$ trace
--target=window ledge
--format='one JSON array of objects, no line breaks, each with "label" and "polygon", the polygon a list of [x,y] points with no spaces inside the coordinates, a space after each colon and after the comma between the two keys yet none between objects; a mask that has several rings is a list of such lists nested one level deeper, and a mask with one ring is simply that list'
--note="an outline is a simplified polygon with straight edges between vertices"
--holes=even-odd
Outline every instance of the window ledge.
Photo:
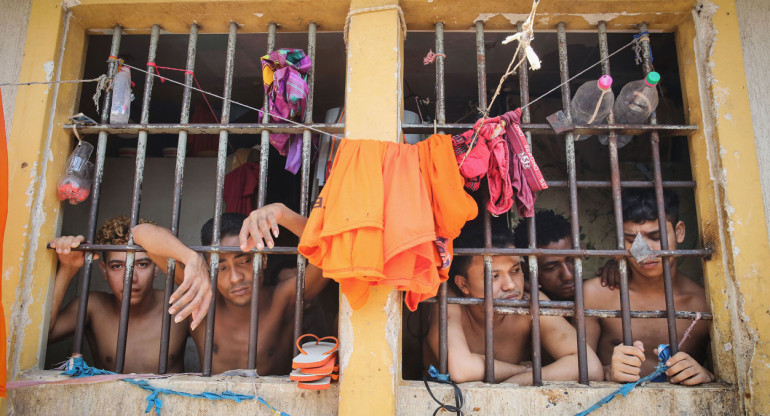
[{"label": "window ledge", "polygon": [[[51,384],[14,390],[9,395],[12,408],[16,414],[54,414],[58,416],[75,415],[143,414],[147,406],[146,398],[149,393],[137,387],[119,380],[89,384]],[[179,375],[166,378],[148,380],[152,386],[191,393],[231,391],[235,393],[254,395],[262,398],[276,409],[294,415],[330,415],[338,413],[338,383],[334,382],[328,390],[312,391],[299,389],[287,376],[269,376],[252,379],[244,377],[222,376],[205,377],[186,375]],[[163,414],[269,414],[267,407],[255,400],[238,403],[228,400],[211,400],[165,395],[161,395]],[[29,370],[20,375],[19,380],[41,380],[50,381],[65,380],[69,378],[53,370]]]},{"label": "window ledge", "polygon": [[[610,382],[592,382],[589,387],[572,382],[548,382],[544,387],[522,387],[509,384],[487,384],[480,382],[460,383],[464,401],[462,409],[466,415],[502,414],[507,415],[527,415],[540,414],[546,411],[556,414],[575,414],[588,408],[617,389],[621,385]],[[714,414],[734,414],[739,407],[737,388],[717,383],[711,383],[693,387],[688,387],[664,383],[652,383],[636,388],[626,397],[619,396],[604,406],[598,414],[670,414],[691,415]],[[398,415],[431,414],[439,406],[429,395],[422,381],[403,381],[398,388]],[[434,395],[445,404],[454,405],[454,394],[451,386],[435,383],[429,383]]]}]

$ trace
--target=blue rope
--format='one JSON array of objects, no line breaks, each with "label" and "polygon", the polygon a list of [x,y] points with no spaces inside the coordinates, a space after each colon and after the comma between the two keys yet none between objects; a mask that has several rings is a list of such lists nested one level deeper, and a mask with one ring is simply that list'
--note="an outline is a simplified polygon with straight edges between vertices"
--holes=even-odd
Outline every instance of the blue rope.
[{"label": "blue rope", "polygon": [[668,344],[660,344],[658,347],[658,364],[654,372],[640,379],[635,382],[627,383],[622,386],[614,392],[610,394],[586,410],[575,415],[576,416],[585,416],[599,408],[613,399],[619,394],[625,397],[637,386],[653,379],[664,373],[669,368],[664,364],[670,357],[670,348]]},{"label": "blue rope", "polygon": [[642,61],[642,57],[640,56],[641,50],[641,38],[646,36],[648,39],[648,48],[651,64],[653,61],[653,57],[651,45],[649,41],[649,32],[645,30],[633,36],[634,41],[635,61],[638,66]]},{"label": "blue rope", "polygon": [[[238,394],[227,390],[221,393],[206,392],[198,393],[189,393],[156,387],[151,385],[145,380],[140,380],[127,378],[121,380],[139,387],[151,393],[146,399],[148,403],[145,413],[148,413],[154,409],[157,416],[160,416],[162,407],[161,394],[172,395],[194,398],[200,398],[212,400],[232,400],[238,403],[245,400],[252,400],[257,396],[251,395]],[[68,375],[74,378],[86,377],[100,375],[107,375],[118,374],[113,372],[88,366],[81,357],[72,357],[66,365],[66,370],[60,374],[64,375]],[[267,403],[264,399],[258,396],[257,400],[272,410],[278,415],[283,416],[290,416],[286,413],[280,412]]]}]

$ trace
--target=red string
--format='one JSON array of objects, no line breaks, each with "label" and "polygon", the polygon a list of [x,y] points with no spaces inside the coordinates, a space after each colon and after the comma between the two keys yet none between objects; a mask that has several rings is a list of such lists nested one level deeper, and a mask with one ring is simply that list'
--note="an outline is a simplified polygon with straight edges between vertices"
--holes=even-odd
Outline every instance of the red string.
[{"label": "red string", "polygon": [[[190,70],[183,69],[171,67],[160,66],[153,62],[147,62],[147,66],[154,68],[162,83],[166,79],[160,75],[159,70],[160,69],[183,72],[186,75],[192,75],[196,85],[199,90],[203,90],[200,84],[195,75],[194,71]],[[217,124],[221,124],[216,114],[206,95],[202,91],[201,94]],[[246,163],[239,158],[236,151],[228,139],[228,145],[233,152],[234,157],[242,164]]]}]

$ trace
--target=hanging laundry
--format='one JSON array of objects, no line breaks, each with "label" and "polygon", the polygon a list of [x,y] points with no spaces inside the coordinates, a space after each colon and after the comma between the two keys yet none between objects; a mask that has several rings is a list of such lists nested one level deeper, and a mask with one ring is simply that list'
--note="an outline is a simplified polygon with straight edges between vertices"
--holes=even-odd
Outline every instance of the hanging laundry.
[{"label": "hanging laundry", "polygon": [[525,136],[520,126],[521,108],[503,114],[500,118],[505,124],[506,135],[509,143],[509,152],[510,168],[509,173],[512,186],[516,193],[515,201],[520,217],[534,217],[534,206],[537,192],[549,188],[531,152]]},{"label": "hanging laundry", "polygon": [[[500,121],[500,117],[495,118],[479,119],[475,124],[473,129],[452,137],[455,152],[460,172],[466,179],[465,187],[473,192],[478,189],[481,179],[488,174],[488,185],[490,196],[487,208],[493,215],[501,215],[509,210],[513,204],[513,193],[509,176],[509,153],[507,141],[503,135],[505,131]],[[476,136],[475,143],[473,141],[474,135]],[[468,148],[473,145],[469,153]]]},{"label": "hanging laundry", "polygon": [[454,156],[452,136],[435,134],[423,141],[418,143],[420,171],[425,183],[432,209],[436,236],[435,253],[439,267],[439,272],[442,282],[448,280],[448,274],[452,259],[454,239],[458,237],[465,223],[475,218],[478,213],[478,208],[473,198],[463,190],[464,180],[457,168],[456,160]]},{"label": "hanging laundry", "polygon": [[[302,121],[309,92],[309,88],[307,84],[307,75],[312,65],[311,59],[300,49],[280,49],[261,57],[264,89],[267,99],[267,108],[270,114],[271,121],[281,123],[286,122],[275,117]],[[286,170],[296,174],[301,164],[301,135],[281,134],[270,134],[270,141],[280,154],[287,157]]]},{"label": "hanging laundry", "polygon": [[435,295],[441,282],[446,280],[453,241],[466,221],[476,216],[476,205],[463,188],[453,155],[450,136],[434,136],[416,146],[368,140],[341,140],[331,173],[312,210],[299,244],[299,250],[310,262],[323,270],[324,276],[338,281],[352,308],[357,310],[367,302],[370,285],[391,285],[405,293],[405,303],[410,310],[415,310],[419,302]]},{"label": "hanging laundry", "polygon": [[225,202],[225,212],[231,212],[240,213],[244,215],[249,215],[254,208],[252,203],[254,195],[258,189],[260,173],[260,167],[258,163],[252,162],[247,162],[242,164],[225,175],[225,180],[223,192],[223,198]]},{"label": "hanging laundry", "polygon": [[[190,155],[199,157],[214,156],[218,153],[219,136],[208,134],[188,134],[188,151]],[[190,124],[210,124],[219,123],[214,113],[204,104],[199,102],[194,108],[189,120]]]}]

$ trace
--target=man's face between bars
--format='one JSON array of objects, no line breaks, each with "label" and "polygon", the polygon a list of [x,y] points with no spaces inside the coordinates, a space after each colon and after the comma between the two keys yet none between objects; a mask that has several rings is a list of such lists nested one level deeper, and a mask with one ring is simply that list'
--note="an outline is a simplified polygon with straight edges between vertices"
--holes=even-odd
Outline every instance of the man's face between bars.
[{"label": "man's face between bars", "polygon": [[[492,256],[492,271],[493,297],[496,299],[522,299],[524,292],[524,278],[521,266],[521,260],[519,256]],[[466,297],[484,298],[484,260],[483,256],[474,256],[466,272],[466,276],[458,275],[455,276],[455,282]]]}]

